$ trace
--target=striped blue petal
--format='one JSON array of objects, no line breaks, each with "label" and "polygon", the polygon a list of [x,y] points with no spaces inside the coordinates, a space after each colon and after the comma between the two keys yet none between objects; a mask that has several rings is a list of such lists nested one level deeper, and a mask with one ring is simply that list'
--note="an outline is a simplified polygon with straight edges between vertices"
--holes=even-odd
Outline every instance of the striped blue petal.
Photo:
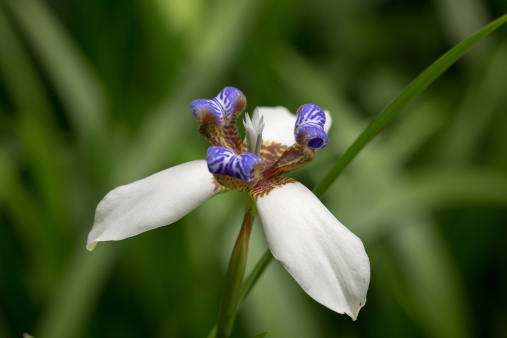
[{"label": "striped blue petal", "polygon": [[305,104],[298,109],[294,132],[296,141],[301,144],[304,144],[313,149],[320,149],[326,146],[328,142],[327,134],[324,129],[324,125],[326,121],[326,117],[324,111],[319,106],[312,104]]},{"label": "striped blue petal", "polygon": [[254,154],[246,152],[238,156],[236,155],[230,150],[223,147],[215,146],[209,148],[207,152],[207,158],[208,168],[211,173],[215,175],[227,175],[241,180],[245,182],[252,182],[255,178],[255,172],[254,167],[263,161],[260,157]]},{"label": "striped blue petal", "polygon": [[240,97],[244,97],[243,93],[238,89],[231,87],[226,87],[214,98],[210,100],[201,99],[195,100],[191,103],[191,110],[196,120],[200,121],[200,117],[211,114],[215,119],[214,123],[220,126],[227,124],[232,120],[235,109],[236,100]]}]

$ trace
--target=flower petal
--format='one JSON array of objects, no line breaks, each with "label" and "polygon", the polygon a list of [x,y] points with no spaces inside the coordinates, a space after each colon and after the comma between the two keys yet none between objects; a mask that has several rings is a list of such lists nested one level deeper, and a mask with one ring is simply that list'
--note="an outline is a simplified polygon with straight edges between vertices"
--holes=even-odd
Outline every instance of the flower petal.
[{"label": "flower petal", "polygon": [[263,195],[259,195],[256,202],[270,249],[276,259],[280,261],[288,271],[308,294],[318,302],[339,313],[345,313],[355,320],[361,307],[365,304],[367,291],[370,279],[370,267],[369,260],[361,240],[339,222],[311,191],[299,182],[286,184],[274,189]]},{"label": "flower petal", "polygon": [[220,126],[231,123],[234,120],[234,124],[238,115],[242,110],[243,111],[246,105],[246,99],[243,93],[238,89],[231,87],[225,87],[216,97],[209,100],[203,99],[194,100],[190,105],[193,115],[200,124],[214,124]]},{"label": "flower petal", "polygon": [[252,182],[260,177],[256,177],[256,170],[258,165],[261,164],[263,169],[263,159],[253,153],[246,152],[236,156],[232,151],[226,148],[217,146],[208,148],[207,155],[207,163],[210,173],[217,175],[227,175],[241,180],[245,182]]},{"label": "flower petal", "polygon": [[[296,115],[292,113],[286,108],[281,106],[275,107],[257,107],[258,113],[264,117],[264,129],[262,133],[262,138],[264,142],[271,142],[280,143],[288,147],[295,143],[294,129],[296,122]],[[328,111],[324,111],[326,115],[326,122],[324,126],[325,133],[329,131],[331,124],[331,117]]]},{"label": "flower petal", "polygon": [[313,149],[322,149],[327,145],[328,141],[327,133],[324,131],[324,127],[326,119],[326,114],[319,106],[311,104],[305,104],[298,109],[296,122],[294,130],[295,138],[299,144],[306,145]]},{"label": "flower petal", "polygon": [[120,240],[137,235],[143,232],[176,222],[205,201],[224,189],[215,182],[213,176],[209,171],[205,160],[197,160],[173,167],[132,183],[118,187],[107,194],[99,204],[96,209],[94,225],[88,237],[87,249],[92,250],[98,241]]}]

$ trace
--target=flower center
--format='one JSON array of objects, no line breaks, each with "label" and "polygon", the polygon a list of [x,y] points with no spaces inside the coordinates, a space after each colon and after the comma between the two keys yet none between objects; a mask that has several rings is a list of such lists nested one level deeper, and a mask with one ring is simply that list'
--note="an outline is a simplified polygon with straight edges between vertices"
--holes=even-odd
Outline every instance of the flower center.
[{"label": "flower center", "polygon": [[245,143],[241,142],[236,123],[237,116],[246,107],[246,99],[240,91],[230,86],[220,92],[218,96],[210,100],[196,100],[192,102],[191,109],[196,119],[199,123],[199,132],[213,145],[208,149],[207,156],[208,168],[218,182],[227,188],[240,191],[252,190],[261,179],[265,181],[298,168],[311,162],[315,155],[315,150],[325,147],[328,142],[327,134],[324,129],[326,118],[325,114],[320,107],[312,104],[303,105],[298,109],[294,129],[294,137],[295,143],[291,145],[282,144],[270,139],[263,143],[264,117],[260,110],[265,108],[256,108],[251,116],[246,114],[243,122],[246,134]]}]

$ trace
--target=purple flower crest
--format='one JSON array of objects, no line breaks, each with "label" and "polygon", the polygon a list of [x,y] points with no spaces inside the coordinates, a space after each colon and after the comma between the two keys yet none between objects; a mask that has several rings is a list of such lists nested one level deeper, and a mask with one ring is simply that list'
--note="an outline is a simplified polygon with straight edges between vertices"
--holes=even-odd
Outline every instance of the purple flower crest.
[{"label": "purple flower crest", "polygon": [[328,138],[326,133],[324,130],[324,126],[326,119],[325,113],[319,106],[312,104],[305,104],[298,109],[294,132],[297,142],[306,144],[309,147],[313,149],[320,149],[325,147],[328,143]]},{"label": "purple flower crest", "polygon": [[226,87],[214,98],[210,100],[201,99],[195,100],[191,103],[191,110],[196,120],[199,120],[199,115],[203,114],[210,113],[214,116],[219,126],[223,126],[225,123],[229,123],[232,119],[236,100],[240,95],[243,96],[241,91],[232,87]]},{"label": "purple flower crest", "polygon": [[228,175],[246,182],[252,182],[255,178],[255,172],[254,167],[264,161],[259,157],[254,154],[246,152],[240,155],[236,155],[230,150],[224,147],[216,146],[208,148],[207,155],[207,162],[209,171],[215,175]]}]

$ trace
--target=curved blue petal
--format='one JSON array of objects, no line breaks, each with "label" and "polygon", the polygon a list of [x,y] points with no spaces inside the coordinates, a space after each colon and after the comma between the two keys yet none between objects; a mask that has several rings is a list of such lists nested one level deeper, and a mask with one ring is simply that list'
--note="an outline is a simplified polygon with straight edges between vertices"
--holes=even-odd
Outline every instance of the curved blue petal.
[{"label": "curved blue petal", "polygon": [[209,171],[213,174],[217,174],[228,175],[230,170],[230,164],[236,156],[232,151],[224,147],[214,146],[207,149],[207,163]]},{"label": "curved blue petal", "polygon": [[321,128],[317,126],[311,124],[307,124],[301,126],[297,132],[296,137],[296,141],[300,137],[306,140],[306,144],[313,149],[321,149],[325,147],[328,143],[328,137],[325,131]]},{"label": "curved blue petal", "polygon": [[217,175],[227,175],[241,180],[245,182],[252,182],[255,178],[255,172],[254,167],[263,161],[260,157],[254,154],[246,152],[238,156],[236,155],[230,150],[223,147],[215,146],[209,148],[207,152],[207,162],[210,173]]},{"label": "curved blue petal", "polygon": [[313,149],[320,149],[326,146],[328,142],[327,134],[324,129],[324,125],[326,121],[326,117],[324,111],[319,106],[312,104],[305,104],[298,109],[294,132],[297,143],[302,143]]},{"label": "curved blue petal", "polygon": [[190,107],[195,119],[199,121],[199,117],[206,115],[210,115],[214,117],[216,124],[222,126],[232,120],[235,110],[236,101],[240,97],[244,98],[243,93],[238,89],[231,87],[226,87],[214,98],[209,100],[201,99],[192,101]]}]

